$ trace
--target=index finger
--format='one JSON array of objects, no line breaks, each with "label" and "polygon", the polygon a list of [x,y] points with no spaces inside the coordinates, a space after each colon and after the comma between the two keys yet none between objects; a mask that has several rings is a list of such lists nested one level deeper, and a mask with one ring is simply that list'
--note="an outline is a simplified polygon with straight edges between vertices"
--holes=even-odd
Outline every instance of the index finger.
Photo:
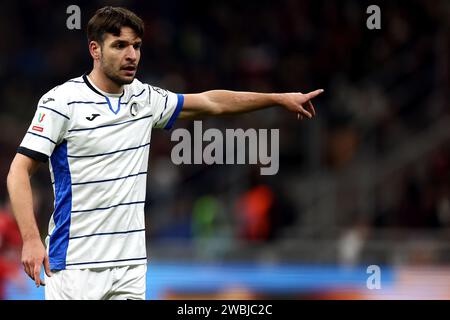
[{"label": "index finger", "polygon": [[308,98],[308,100],[310,100],[314,98],[323,92],[325,91],[323,89],[319,89],[314,91],[313,91],[306,94],[306,95]]}]

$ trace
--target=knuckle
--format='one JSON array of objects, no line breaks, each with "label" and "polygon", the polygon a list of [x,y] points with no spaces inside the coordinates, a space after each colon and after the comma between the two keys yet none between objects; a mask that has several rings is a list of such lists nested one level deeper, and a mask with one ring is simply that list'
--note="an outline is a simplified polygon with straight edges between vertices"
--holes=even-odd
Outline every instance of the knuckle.
[{"label": "knuckle", "polygon": [[33,261],[27,260],[22,264],[27,267],[32,267],[33,265]]},{"label": "knuckle", "polygon": [[34,257],[34,262],[37,264],[39,264],[44,260],[40,257],[36,257],[35,259]]}]

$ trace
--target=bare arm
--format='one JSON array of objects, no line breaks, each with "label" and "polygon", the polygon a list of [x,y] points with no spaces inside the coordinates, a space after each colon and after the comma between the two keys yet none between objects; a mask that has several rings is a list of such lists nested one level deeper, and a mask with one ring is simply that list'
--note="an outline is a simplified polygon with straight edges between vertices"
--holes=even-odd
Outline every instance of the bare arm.
[{"label": "bare arm", "polygon": [[39,162],[28,157],[18,153],[15,157],[11,165],[7,180],[7,185],[13,211],[20,230],[23,242],[22,255],[22,261],[25,272],[35,281],[37,288],[40,284],[45,285],[44,281],[40,279],[41,265],[44,263],[45,270],[48,276],[51,276],[48,257],[46,253],[45,248],[41,240],[33,210],[32,195],[30,180],[31,175],[35,172],[39,165]]},{"label": "bare arm", "polygon": [[244,92],[221,90],[214,90],[196,94],[186,94],[183,107],[180,115],[180,119],[193,118],[204,115],[221,115],[248,112],[273,106],[281,106],[292,112],[298,113],[299,117],[303,119],[303,117],[311,118],[315,116],[315,110],[311,100],[324,91],[321,89],[306,94],[298,93],[266,93]]}]

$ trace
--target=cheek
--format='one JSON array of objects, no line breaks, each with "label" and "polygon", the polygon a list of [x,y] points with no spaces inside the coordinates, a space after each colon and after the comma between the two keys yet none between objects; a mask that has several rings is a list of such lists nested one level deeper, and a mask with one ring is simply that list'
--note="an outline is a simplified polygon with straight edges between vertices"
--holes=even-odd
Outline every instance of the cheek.
[{"label": "cheek", "polygon": [[116,66],[120,65],[120,57],[117,56],[113,54],[109,53],[105,53],[103,57],[103,61],[105,65],[112,67],[116,67]]}]

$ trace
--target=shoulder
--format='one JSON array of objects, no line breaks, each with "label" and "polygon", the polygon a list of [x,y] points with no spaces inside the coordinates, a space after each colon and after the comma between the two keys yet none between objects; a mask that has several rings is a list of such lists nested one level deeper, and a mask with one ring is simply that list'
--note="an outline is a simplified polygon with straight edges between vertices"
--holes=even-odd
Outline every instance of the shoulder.
[{"label": "shoulder", "polygon": [[78,78],[73,78],[65,82],[54,87],[45,93],[41,98],[41,100],[44,98],[52,100],[53,99],[63,100],[68,97],[75,94],[76,95],[78,90],[80,90],[82,85],[85,84],[85,83],[82,77],[76,77]]},{"label": "shoulder", "polygon": [[127,85],[127,91],[131,92],[130,93],[130,94],[135,95],[140,93],[144,93],[148,94],[149,89],[147,84],[146,84],[135,78],[131,84]]},{"label": "shoulder", "polygon": [[69,112],[68,106],[68,102],[72,97],[76,96],[79,89],[80,85],[84,84],[82,77],[78,77],[69,80],[52,88],[45,93],[41,96],[38,102],[38,107],[44,107],[42,108],[52,109],[67,115]]},{"label": "shoulder", "polygon": [[152,94],[152,90],[150,85],[146,84],[135,78],[132,83],[126,86],[126,97],[128,100],[135,99],[149,100]]},{"label": "shoulder", "polygon": [[133,83],[130,85],[133,86],[135,88],[140,91],[143,89],[144,89],[150,94],[158,94],[162,96],[163,97],[167,97],[170,92],[169,90],[150,84],[141,82],[140,80],[136,79],[134,79]]}]

